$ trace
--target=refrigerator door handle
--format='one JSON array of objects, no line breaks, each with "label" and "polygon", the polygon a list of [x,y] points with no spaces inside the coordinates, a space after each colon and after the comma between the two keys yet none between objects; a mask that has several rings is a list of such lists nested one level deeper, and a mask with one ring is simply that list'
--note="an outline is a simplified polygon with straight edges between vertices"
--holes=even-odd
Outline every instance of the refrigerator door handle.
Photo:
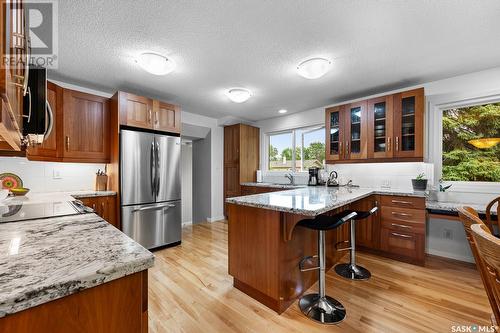
[{"label": "refrigerator door handle", "polygon": [[158,210],[172,208],[176,207],[176,205],[172,204],[164,204],[166,205],[157,206],[145,207],[137,208],[131,211],[134,212],[142,211],[153,210]]},{"label": "refrigerator door handle", "polygon": [[156,196],[158,197],[160,188],[160,146],[159,142],[156,142],[156,171],[155,169],[156,183],[155,188],[156,192]]},{"label": "refrigerator door handle", "polygon": [[154,197],[156,192],[155,189],[155,180],[156,176],[155,157],[155,145],[154,140],[151,144],[150,166],[151,173],[150,180],[152,189],[152,193]]}]

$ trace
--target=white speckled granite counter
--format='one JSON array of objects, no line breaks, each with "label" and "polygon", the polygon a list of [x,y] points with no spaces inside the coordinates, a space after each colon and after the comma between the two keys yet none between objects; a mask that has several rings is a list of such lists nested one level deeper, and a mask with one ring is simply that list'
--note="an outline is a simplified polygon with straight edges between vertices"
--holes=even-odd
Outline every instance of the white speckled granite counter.
[{"label": "white speckled granite counter", "polygon": [[[483,204],[471,204],[456,202],[446,202],[430,200],[426,200],[426,208],[430,210],[437,210],[444,211],[452,213],[457,213],[457,208],[467,206],[474,208],[479,214],[486,214],[486,208],[487,204],[481,205]],[[490,211],[492,215],[496,215],[496,209],[493,207],[491,211]]]},{"label": "white speckled granite counter", "polygon": [[262,187],[273,188],[290,189],[303,188],[309,186],[307,185],[297,185],[287,184],[267,183],[249,182],[245,182],[240,184],[242,186]]},{"label": "white speckled granite counter", "polygon": [[382,190],[377,190],[366,188],[354,188],[342,187],[338,188],[319,186],[308,186],[308,187],[269,193],[258,194],[240,197],[230,198],[226,199],[227,203],[249,206],[266,209],[309,216],[315,216],[346,205],[374,194],[399,195],[425,197],[425,192]]},{"label": "white speckled granite counter", "polygon": [[38,192],[29,193],[25,196],[13,196],[9,197],[0,203],[0,205],[25,204],[35,204],[53,202],[57,202],[72,201],[79,198],[92,197],[107,196],[116,195],[117,193],[113,191],[97,191],[90,190],[86,191],[57,192],[38,193]]},{"label": "white speckled granite counter", "polygon": [[78,291],[96,286],[152,267],[154,263],[153,254],[93,213],[63,217],[7,223],[0,224],[0,317],[33,307],[74,293]]}]

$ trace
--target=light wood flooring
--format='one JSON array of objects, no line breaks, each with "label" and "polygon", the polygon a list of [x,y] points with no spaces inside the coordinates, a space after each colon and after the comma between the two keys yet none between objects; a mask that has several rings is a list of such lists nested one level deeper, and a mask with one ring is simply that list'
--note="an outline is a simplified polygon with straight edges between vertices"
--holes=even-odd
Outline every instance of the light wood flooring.
[{"label": "light wood flooring", "polygon": [[[232,279],[227,272],[227,225],[224,221],[184,227],[182,245],[154,252],[156,256],[155,266],[149,270],[149,331],[154,333],[167,332],[361,332],[451,332],[451,325],[489,325],[490,308],[477,271],[470,265],[429,257],[425,268],[359,252],[358,262],[372,272],[372,278],[365,282],[353,282],[337,277],[332,269],[327,274],[327,294],[341,301],[347,309],[347,317],[344,322],[334,326],[325,326],[314,323],[303,316],[295,303],[280,316],[243,293],[232,287]],[[316,292],[317,284],[308,291]]]}]

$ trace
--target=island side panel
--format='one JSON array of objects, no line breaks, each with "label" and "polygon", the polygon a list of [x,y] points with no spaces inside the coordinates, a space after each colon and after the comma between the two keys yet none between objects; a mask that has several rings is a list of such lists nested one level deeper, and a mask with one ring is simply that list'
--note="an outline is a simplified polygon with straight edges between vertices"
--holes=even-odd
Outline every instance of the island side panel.
[{"label": "island side panel", "polygon": [[[299,263],[304,257],[318,254],[318,232],[305,228],[296,225],[301,219],[310,219],[311,217],[288,213],[282,213],[282,222],[284,229],[280,243],[280,306],[279,313],[285,311],[293,302],[318,281],[318,270],[301,272],[299,268]],[[326,236],[326,267],[327,271],[330,269],[346,255],[348,251],[335,251],[335,244],[349,239],[349,226],[346,224],[334,230],[327,231]],[[325,214],[330,215],[341,211],[341,208]],[[311,260],[311,266],[318,264],[315,260]],[[293,230],[286,230],[286,228],[295,225]],[[286,234],[291,231],[291,237]]]},{"label": "island side panel", "polygon": [[228,204],[228,247],[229,273],[234,279],[234,286],[275,311],[278,307],[279,293],[278,272],[280,232],[280,212],[252,207]]},{"label": "island side panel", "polygon": [[0,318],[0,332],[8,332],[25,333],[40,332],[61,333],[72,332],[91,333],[98,332],[143,333],[148,331],[147,310],[147,270],[90,288],[53,301]]}]

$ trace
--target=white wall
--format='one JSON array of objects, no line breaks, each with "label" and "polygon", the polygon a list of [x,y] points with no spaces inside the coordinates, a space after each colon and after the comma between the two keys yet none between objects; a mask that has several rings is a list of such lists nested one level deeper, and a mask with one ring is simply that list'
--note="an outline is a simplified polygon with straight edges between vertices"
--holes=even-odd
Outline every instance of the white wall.
[{"label": "white wall", "polygon": [[188,224],[192,223],[192,207],[193,185],[192,181],[193,177],[192,162],[192,156],[193,158],[191,142],[183,142],[181,148],[181,189],[182,211],[182,224]]},{"label": "white wall", "polygon": [[210,222],[224,219],[223,208],[223,133],[224,135],[223,127],[219,126],[217,119],[191,113],[187,112],[182,112],[181,118],[183,124],[188,124],[210,128],[211,144],[211,179],[211,215],[208,219]]},{"label": "white wall", "polygon": [[[64,163],[42,162],[29,161],[25,158],[11,157],[0,157],[0,173],[9,172],[18,175],[23,181],[24,187],[28,188],[33,192],[75,191],[82,190],[95,190],[95,176],[98,169],[104,170],[105,164],[75,163]],[[59,173],[59,179],[54,179],[54,173]]]}]

